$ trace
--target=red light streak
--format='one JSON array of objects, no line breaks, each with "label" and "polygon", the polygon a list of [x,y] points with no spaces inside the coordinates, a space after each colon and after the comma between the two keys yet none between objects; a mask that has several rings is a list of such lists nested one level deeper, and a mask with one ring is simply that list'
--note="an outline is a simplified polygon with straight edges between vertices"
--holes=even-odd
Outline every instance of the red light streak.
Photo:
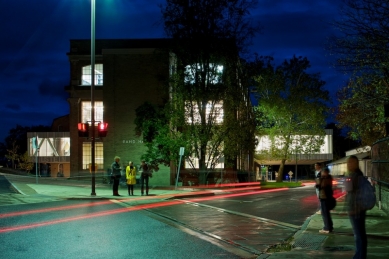
[{"label": "red light streak", "polygon": [[23,230],[28,229],[39,227],[47,226],[56,224],[70,222],[78,220],[82,220],[92,218],[105,216],[132,211],[134,211],[153,208],[165,206],[169,206],[183,203],[183,201],[178,200],[176,201],[172,201],[155,204],[151,204],[141,205],[134,207],[128,207],[99,212],[91,213],[86,215],[70,217],[66,218],[48,221],[36,223],[17,226],[7,227],[0,228],[0,233],[4,233]]},{"label": "red light streak", "polygon": [[98,202],[86,204],[82,204],[65,206],[55,207],[42,209],[32,210],[25,211],[13,212],[2,214],[0,214],[0,218],[4,218],[18,216],[32,214],[43,213],[47,212],[64,210],[73,209],[89,206],[95,206],[109,204],[113,202],[109,201],[101,201],[103,202]]},{"label": "red light streak", "polygon": [[[136,211],[145,209],[149,209],[167,206],[182,204],[186,202],[185,200],[174,200],[172,201],[167,201],[156,203],[149,204],[139,205],[132,207],[128,207],[98,212],[87,214],[86,215],[70,217],[59,219],[36,223],[7,227],[0,228],[0,233],[6,233],[11,232],[52,225],[62,223],[70,222],[78,220],[82,220],[92,218],[112,215],[125,212]],[[57,207],[45,209],[16,212],[4,214],[0,215],[2,219],[3,218],[38,213],[42,213],[50,211],[55,211],[79,208],[81,207],[102,205],[112,203],[111,201],[104,201],[90,204],[82,204],[66,206]],[[288,188],[279,188],[281,189],[276,189],[256,191],[240,193],[229,194],[207,197],[192,199],[189,201],[201,201],[221,199],[230,197],[234,197],[250,195],[264,193],[288,190]],[[158,196],[159,198],[162,196]]]},{"label": "red light streak", "polygon": [[221,184],[203,185],[195,186],[195,188],[208,189],[220,188],[227,187],[247,186],[260,186],[260,182],[250,182],[246,183],[229,183]]},{"label": "red light streak", "polygon": [[242,196],[249,195],[259,194],[272,192],[289,190],[289,188],[278,188],[280,189],[276,189],[262,190],[249,192],[239,193],[230,194],[220,195],[215,196],[198,198],[190,199],[192,201],[204,201],[217,199],[221,199],[225,198]]}]

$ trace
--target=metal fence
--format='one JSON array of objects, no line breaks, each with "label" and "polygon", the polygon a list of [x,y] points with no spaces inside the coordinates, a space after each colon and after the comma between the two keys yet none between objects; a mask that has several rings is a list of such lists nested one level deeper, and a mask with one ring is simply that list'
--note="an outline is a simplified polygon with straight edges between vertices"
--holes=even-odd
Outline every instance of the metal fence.
[{"label": "metal fence", "polygon": [[371,154],[372,168],[371,176],[372,180],[376,182],[376,190],[380,207],[386,211],[389,211],[389,138],[384,138],[374,143],[371,150]]}]

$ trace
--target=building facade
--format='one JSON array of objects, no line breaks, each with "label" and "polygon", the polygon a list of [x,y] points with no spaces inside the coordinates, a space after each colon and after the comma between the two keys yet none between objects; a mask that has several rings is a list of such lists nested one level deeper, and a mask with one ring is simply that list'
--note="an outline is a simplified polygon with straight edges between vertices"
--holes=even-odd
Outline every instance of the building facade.
[{"label": "building facade", "polygon": [[[169,53],[164,51],[169,41],[162,39],[148,40],[96,40],[95,89],[94,93],[95,105],[95,122],[108,122],[108,134],[105,138],[96,139],[95,150],[95,160],[97,167],[97,173],[107,173],[115,156],[121,157],[121,162],[124,167],[131,161],[136,165],[140,164],[141,155],[145,150],[141,136],[136,136],[134,122],[136,109],[146,101],[157,105],[167,100],[168,96],[168,90],[166,84],[169,78]],[[74,177],[88,174],[91,161],[91,140],[78,136],[77,123],[89,123],[91,119],[91,95],[90,40],[70,40],[70,50],[67,54],[70,62],[70,85],[65,89],[69,94],[69,100],[70,112],[69,116],[71,147],[70,158],[70,176]],[[154,175],[153,180],[162,185],[170,184],[170,169],[162,167],[160,171]]]},{"label": "building facade", "polygon": [[[66,155],[62,160],[68,164],[61,169],[61,173],[65,178],[90,177],[91,157],[91,139],[87,137],[79,137],[78,123],[91,123],[91,84],[94,79],[95,120],[96,125],[100,122],[108,123],[108,133],[106,137],[95,139],[95,153],[96,173],[97,177],[108,174],[115,156],[121,157],[121,162],[124,169],[130,160],[137,166],[146,150],[142,137],[136,134],[135,127],[136,109],[146,102],[156,105],[164,105],[171,97],[169,90],[169,81],[177,66],[177,57],[169,51],[172,43],[171,39],[128,39],[118,40],[96,40],[95,45],[96,50],[95,65],[95,79],[91,77],[90,40],[70,40],[70,49],[67,54],[70,66],[70,76],[69,85],[64,88],[68,93],[69,115],[53,120],[53,131],[68,129],[64,133],[69,143]],[[160,166],[158,172],[154,173],[151,181],[151,185],[174,185],[177,168]],[[242,153],[241,157],[237,159],[238,169],[250,170],[253,163],[253,154]],[[30,133],[29,137],[30,153],[31,159],[35,159],[37,153],[34,149],[34,133]],[[223,158],[221,158],[220,169],[223,170],[224,166]],[[43,140],[44,136],[39,140],[48,144],[51,140]],[[40,161],[46,160],[41,153]],[[223,111],[219,115],[223,116]],[[67,128],[63,125],[67,123]]]}]

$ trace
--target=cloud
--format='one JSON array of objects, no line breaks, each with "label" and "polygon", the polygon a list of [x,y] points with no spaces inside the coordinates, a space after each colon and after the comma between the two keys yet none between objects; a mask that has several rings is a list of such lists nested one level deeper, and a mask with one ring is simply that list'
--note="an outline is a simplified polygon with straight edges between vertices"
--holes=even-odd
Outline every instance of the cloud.
[{"label": "cloud", "polygon": [[48,79],[44,79],[39,85],[38,90],[39,88],[39,92],[42,96],[53,97],[58,97],[64,100],[68,97],[68,95],[65,91],[64,89],[65,83],[57,81],[55,81]]},{"label": "cloud", "polygon": [[19,111],[21,108],[19,104],[6,104],[5,107],[10,110],[15,111]]}]

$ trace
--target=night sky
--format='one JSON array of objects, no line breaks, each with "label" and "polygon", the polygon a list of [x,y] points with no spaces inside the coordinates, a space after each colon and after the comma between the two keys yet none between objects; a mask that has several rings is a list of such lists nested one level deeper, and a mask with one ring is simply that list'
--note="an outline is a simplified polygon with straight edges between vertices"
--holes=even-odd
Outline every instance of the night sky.
[{"label": "night sky", "polygon": [[[90,39],[90,0],[0,0],[0,86],[1,92],[0,143],[8,134],[9,130],[18,124],[24,126],[51,125],[52,119],[68,114],[69,109],[64,88],[69,82],[69,64],[66,54],[69,50],[69,39]],[[262,26],[262,31],[253,41],[250,51],[262,55],[270,55],[276,58],[276,65],[294,55],[307,57],[311,62],[310,72],[320,72],[333,99],[337,89],[345,84],[347,78],[335,69],[332,64],[334,59],[324,47],[328,37],[335,32],[330,23],[338,17],[340,0],[325,0],[321,1],[303,0],[259,0],[258,8],[252,12],[252,18]],[[96,39],[153,38],[161,38],[166,37],[163,29],[159,4],[164,4],[165,0],[96,0]]]}]

